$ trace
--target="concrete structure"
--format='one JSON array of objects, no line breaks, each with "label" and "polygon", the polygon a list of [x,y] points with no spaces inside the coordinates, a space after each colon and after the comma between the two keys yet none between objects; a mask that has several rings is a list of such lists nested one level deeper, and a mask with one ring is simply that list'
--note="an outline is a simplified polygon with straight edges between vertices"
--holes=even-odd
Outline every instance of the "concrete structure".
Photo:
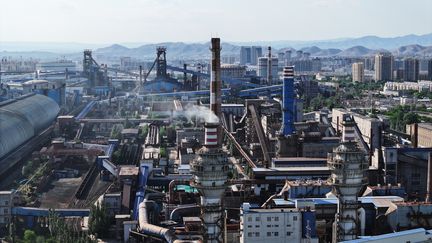
[{"label": "concrete structure", "polygon": [[240,53],[240,64],[243,65],[248,64],[252,65],[256,65],[259,57],[262,57],[263,53],[262,52],[262,47],[258,46],[241,46]]},{"label": "concrete structure", "polygon": [[425,91],[429,92],[432,91],[432,81],[428,81],[420,80],[422,81],[414,82],[386,82],[383,89],[384,94],[390,93],[393,91],[408,91],[412,90],[413,91],[417,91],[422,92],[420,91]]},{"label": "concrete structure", "polygon": [[393,65],[394,59],[392,55],[388,53],[380,53],[375,56],[375,80],[378,81],[389,81],[393,80],[393,75],[392,77],[393,71]]},{"label": "concrete structure", "polygon": [[358,147],[355,141],[354,120],[351,116],[346,115],[342,121],[343,127],[341,145],[335,149],[333,153],[329,157],[328,165],[332,172],[331,179],[333,186],[333,191],[337,196],[339,201],[333,229],[333,234],[332,238],[334,243],[343,241],[356,239],[360,233],[358,230],[360,227],[358,195],[363,186],[366,184],[365,171],[368,165],[365,159],[365,154]]},{"label": "concrete structure", "polygon": [[262,47],[260,46],[252,46],[251,49],[251,59],[250,64],[253,65],[257,65],[258,61],[258,58],[263,56],[263,54]]},{"label": "concrete structure", "polygon": [[428,66],[427,64],[428,68],[428,80],[432,80],[432,59],[428,60]]},{"label": "concrete structure", "polygon": [[412,58],[408,58],[404,60],[404,81],[417,81],[419,78],[419,60],[417,59]]},{"label": "concrete structure", "polygon": [[[268,57],[262,57],[258,58],[258,63],[257,76],[262,77],[260,78],[266,79],[268,75],[268,66],[269,60],[268,62]],[[274,79],[278,79],[278,58],[274,57],[273,56],[271,61],[272,65],[272,69],[271,67],[272,74],[272,78]]]},{"label": "concrete structure", "polygon": [[241,65],[250,64],[251,62],[251,47],[247,46],[241,46],[240,51],[240,63]]},{"label": "concrete structure", "polygon": [[291,242],[295,243],[306,242],[318,242],[316,236],[315,221],[314,212],[302,212],[294,208],[261,209],[263,208],[252,209],[249,203],[243,203],[240,213],[240,243],[259,243],[269,241],[267,242],[280,243]]},{"label": "concrete structure", "polygon": [[221,76],[225,77],[234,78],[242,78],[245,76],[246,72],[246,66],[242,65],[230,64],[224,64],[222,65],[221,66]]},{"label": "concrete structure", "polygon": [[39,63],[36,65],[36,69],[43,72],[65,72],[66,70],[69,72],[74,72],[78,71],[77,68],[77,64],[74,62],[70,60],[58,60],[60,61],[47,62],[43,62]]},{"label": "concrete structure", "polygon": [[9,224],[11,221],[11,213],[14,202],[13,201],[13,192],[11,191],[0,191],[0,227]]},{"label": "concrete structure", "polygon": [[363,63],[359,62],[357,63],[353,63],[352,66],[352,78],[353,82],[363,82],[364,80],[364,67]]},{"label": "concrete structure", "polygon": [[56,81],[40,80],[31,80],[23,83],[9,83],[6,85],[9,90],[8,93],[8,98],[14,98],[18,97],[22,95],[33,93],[44,95],[49,97],[55,101],[59,105],[65,104],[65,98],[66,100],[65,94],[66,86],[65,82],[60,80]]},{"label": "concrete structure", "polygon": [[381,132],[383,129],[383,122],[376,118],[372,118],[368,117],[340,108],[334,108],[332,111],[332,125],[338,132],[342,131],[343,125],[342,126],[343,117],[347,114],[351,115],[354,119],[356,124],[360,131],[364,141],[368,144],[371,150],[379,149],[382,144],[382,139]]},{"label": "concrete structure", "polygon": [[415,124],[407,125],[411,129],[407,130],[411,137],[418,140],[413,143],[415,143],[420,147],[432,147],[432,123],[418,123],[417,126],[417,137],[415,134]]},{"label": "concrete structure", "polygon": [[219,124],[206,123],[205,128],[205,146],[198,150],[196,158],[192,161],[190,167],[193,178],[191,185],[197,189],[201,196],[201,216],[204,222],[206,230],[205,236],[206,242],[213,243],[218,242],[222,242],[222,230],[223,226],[222,213],[222,199],[226,186],[227,174],[229,173],[227,155],[222,150],[218,141],[218,132],[217,132]]},{"label": "concrete structure", "polygon": [[288,66],[284,68],[283,75],[283,91],[282,100],[283,98],[282,107],[282,127],[281,131],[284,136],[291,135],[294,131],[294,94],[294,66]]}]

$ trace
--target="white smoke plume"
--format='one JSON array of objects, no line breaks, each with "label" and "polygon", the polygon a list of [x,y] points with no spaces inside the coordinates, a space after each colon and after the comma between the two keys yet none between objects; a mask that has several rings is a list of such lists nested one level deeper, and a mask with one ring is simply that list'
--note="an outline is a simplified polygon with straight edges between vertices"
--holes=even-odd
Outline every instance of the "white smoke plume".
[{"label": "white smoke plume", "polygon": [[219,122],[219,118],[207,107],[205,106],[191,105],[187,105],[183,110],[182,112],[176,112],[176,116],[185,116],[188,120],[192,120],[196,118],[204,121],[210,123],[215,123]]}]

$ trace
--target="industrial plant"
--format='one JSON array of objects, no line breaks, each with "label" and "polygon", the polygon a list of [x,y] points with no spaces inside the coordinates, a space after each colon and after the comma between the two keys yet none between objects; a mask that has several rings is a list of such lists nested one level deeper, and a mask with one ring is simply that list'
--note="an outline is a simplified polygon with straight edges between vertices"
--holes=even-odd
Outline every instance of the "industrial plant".
[{"label": "industrial plant", "polygon": [[[155,47],[152,59],[115,58],[102,55],[100,51],[87,49],[80,54],[79,60],[33,61],[18,63],[2,58],[0,100],[0,242],[19,242],[31,233],[37,235],[42,242],[135,242],[221,242],[299,242],[432,242],[432,158],[430,102],[425,102],[420,111],[415,107],[392,110],[398,102],[416,102],[420,95],[431,91],[430,81],[398,83],[381,82],[382,92],[371,85],[364,89],[359,84],[367,76],[364,71],[374,59],[377,72],[383,72],[393,59],[381,54],[361,60],[354,57],[337,57],[319,58],[298,49],[296,57],[291,57],[292,50],[258,46],[241,46],[237,58],[224,55],[224,43],[218,38],[212,38],[207,44],[209,55],[189,60],[170,56],[170,49],[162,44]],[[339,72],[353,67],[353,82],[337,81],[347,76]],[[393,72],[389,66],[384,74],[376,75],[383,79]],[[415,97],[405,97],[412,88],[418,91]]]}]

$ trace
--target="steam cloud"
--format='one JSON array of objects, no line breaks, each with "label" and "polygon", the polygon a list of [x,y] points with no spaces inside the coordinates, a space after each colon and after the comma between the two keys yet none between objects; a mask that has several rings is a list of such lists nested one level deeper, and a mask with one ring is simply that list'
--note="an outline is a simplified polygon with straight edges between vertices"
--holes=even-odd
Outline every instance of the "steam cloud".
[{"label": "steam cloud", "polygon": [[177,112],[178,117],[182,115],[185,116],[188,120],[192,120],[194,118],[202,119],[206,122],[211,123],[215,123],[219,122],[219,119],[208,107],[204,106],[192,105],[188,105],[184,108],[183,112]]}]

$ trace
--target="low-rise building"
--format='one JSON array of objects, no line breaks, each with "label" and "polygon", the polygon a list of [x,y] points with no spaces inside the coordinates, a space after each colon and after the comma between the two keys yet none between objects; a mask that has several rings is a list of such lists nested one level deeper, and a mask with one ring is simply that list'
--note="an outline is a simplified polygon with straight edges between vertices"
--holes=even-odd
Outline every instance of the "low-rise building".
[{"label": "low-rise building", "polygon": [[314,212],[308,211],[300,211],[294,208],[288,209],[279,208],[271,209],[266,209],[260,208],[256,209],[252,209],[250,203],[244,203],[240,215],[240,243],[250,243],[271,241],[272,243],[297,242],[306,242],[306,238],[310,242],[317,242],[315,224],[315,216]]}]

